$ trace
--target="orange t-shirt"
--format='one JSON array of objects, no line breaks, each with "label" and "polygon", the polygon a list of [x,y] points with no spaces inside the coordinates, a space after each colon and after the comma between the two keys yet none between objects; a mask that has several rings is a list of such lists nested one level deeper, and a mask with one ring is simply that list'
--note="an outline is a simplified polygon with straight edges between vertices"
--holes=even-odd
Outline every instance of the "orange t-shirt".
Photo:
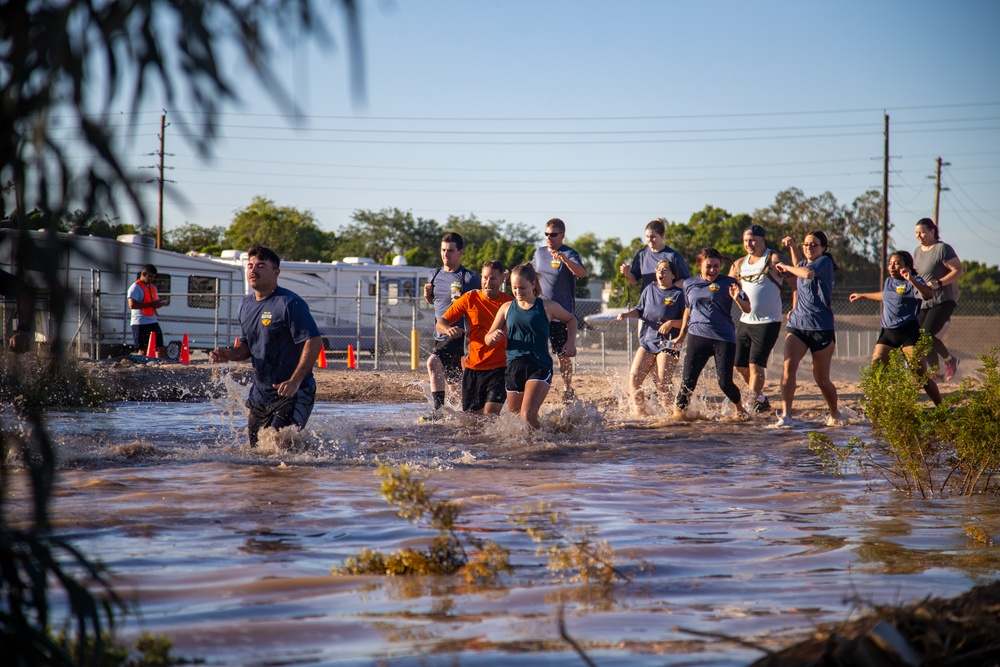
[{"label": "orange t-shirt", "polygon": [[469,352],[465,360],[465,367],[474,370],[491,370],[506,366],[506,338],[491,347],[485,344],[485,336],[492,324],[498,311],[503,304],[513,300],[512,296],[502,293],[495,299],[487,299],[482,289],[464,293],[464,294],[450,305],[442,317],[450,322],[458,322],[462,317],[466,317],[469,323]]}]

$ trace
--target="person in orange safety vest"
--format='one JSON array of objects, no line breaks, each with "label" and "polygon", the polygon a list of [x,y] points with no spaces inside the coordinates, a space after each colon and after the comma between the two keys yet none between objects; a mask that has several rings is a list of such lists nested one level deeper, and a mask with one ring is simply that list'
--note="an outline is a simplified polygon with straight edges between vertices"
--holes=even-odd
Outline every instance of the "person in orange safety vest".
[{"label": "person in orange safety vest", "polygon": [[136,281],[130,288],[127,294],[128,305],[131,310],[131,327],[133,335],[133,341],[139,354],[144,354],[148,349],[148,343],[150,334],[155,332],[157,357],[162,358],[166,356],[162,330],[158,322],[158,309],[164,305],[159,296],[153,281],[157,273],[156,267],[151,264],[146,264],[139,272]]}]

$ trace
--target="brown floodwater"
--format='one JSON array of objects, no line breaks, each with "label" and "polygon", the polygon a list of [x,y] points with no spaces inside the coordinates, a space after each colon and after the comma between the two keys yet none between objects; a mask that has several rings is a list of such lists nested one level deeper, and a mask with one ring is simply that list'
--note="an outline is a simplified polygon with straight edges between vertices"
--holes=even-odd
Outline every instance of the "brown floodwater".
[{"label": "brown floodwater", "polygon": [[[995,578],[1000,562],[998,548],[969,537],[966,525],[1000,536],[1000,508],[995,498],[913,499],[875,486],[858,474],[830,478],[807,448],[809,429],[773,430],[758,421],[744,426],[702,421],[691,425],[626,418],[578,402],[564,406],[547,403],[544,431],[530,435],[511,417],[483,424],[458,416],[437,422],[419,422],[426,405],[318,405],[309,424],[309,448],[298,453],[244,449],[239,400],[235,398],[213,402],[117,404],[100,411],[51,411],[48,422],[59,445],[59,479],[52,510],[57,531],[113,571],[119,591],[134,605],[120,633],[127,639],[143,631],[170,636],[175,654],[217,665],[578,665],[583,663],[559,634],[557,618],[563,612],[567,631],[598,665],[745,665],[763,654],[717,637],[724,634],[773,649],[819,623],[846,620],[865,603],[894,603],[959,593],[980,580]],[[441,496],[461,502],[464,518],[484,536],[510,548],[515,571],[491,586],[471,586],[449,578],[336,577],[328,570],[362,548],[391,550],[427,544],[430,531],[399,519],[378,493],[377,462],[415,465]],[[572,523],[591,526],[617,553],[619,566],[632,581],[604,588],[561,580],[547,570],[533,543],[507,519],[512,513],[540,502],[567,513]],[[16,476],[10,494],[14,515],[25,516],[29,506],[25,480]],[[838,443],[869,431],[860,423],[824,431]]]}]

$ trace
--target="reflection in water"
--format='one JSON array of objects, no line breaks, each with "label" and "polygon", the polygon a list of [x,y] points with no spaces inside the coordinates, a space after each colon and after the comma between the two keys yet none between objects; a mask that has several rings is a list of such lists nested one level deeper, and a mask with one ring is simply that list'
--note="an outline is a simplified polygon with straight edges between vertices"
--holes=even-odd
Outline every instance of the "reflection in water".
[{"label": "reflection in water", "polygon": [[[521,420],[502,417],[483,424],[460,414],[435,424],[418,422],[424,405],[318,405],[308,428],[309,447],[301,451],[246,450],[241,412],[231,403],[117,405],[105,412],[59,411],[49,415],[60,445],[60,481],[53,507],[56,528],[118,575],[120,587],[142,612],[125,630],[170,634],[180,655],[205,657],[212,664],[356,665],[479,664],[579,664],[579,659],[559,637],[555,612],[564,607],[567,629],[601,665],[742,665],[759,656],[756,651],[675,629],[740,636],[773,647],[781,634],[848,617],[852,596],[887,603],[961,592],[975,579],[996,576],[1000,559],[988,542],[1000,534],[1000,509],[987,499],[917,500],[867,490],[862,477],[828,478],[807,449],[807,432],[705,422],[679,425],[606,412],[581,402],[552,406],[541,434],[526,433]],[[378,494],[377,462],[409,464],[432,476],[430,487],[462,504],[463,516],[509,549],[516,572],[493,587],[471,586],[449,578],[332,577],[328,569],[364,547],[388,551],[427,544],[429,532],[398,519]],[[610,588],[574,586],[551,578],[533,543],[506,520],[508,516],[539,501],[565,511],[576,524],[591,524],[620,554],[652,565],[648,572],[626,565],[635,582]],[[13,479],[13,512],[30,511],[25,479]],[[837,440],[863,432],[858,425],[826,432]],[[163,415],[160,428],[136,427],[149,414]]]}]

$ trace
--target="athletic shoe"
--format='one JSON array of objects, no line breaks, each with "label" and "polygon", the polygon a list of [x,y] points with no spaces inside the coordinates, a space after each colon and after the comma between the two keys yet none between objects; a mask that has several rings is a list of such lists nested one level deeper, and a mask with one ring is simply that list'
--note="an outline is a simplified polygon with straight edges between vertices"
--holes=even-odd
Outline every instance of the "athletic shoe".
[{"label": "athletic shoe", "polygon": [[795,423],[792,418],[785,414],[780,414],[774,426],[778,428],[790,428],[794,427]]},{"label": "athletic shoe", "polygon": [[844,421],[837,417],[829,416],[826,421],[826,427],[840,427],[845,425]]},{"label": "athletic shoe", "polygon": [[575,393],[573,389],[568,389],[563,392],[562,398],[564,402],[570,402],[576,399]]},{"label": "athletic shoe", "polygon": [[418,418],[420,422],[433,422],[441,420],[443,417],[441,409],[436,409],[438,410],[433,410],[422,416]]},{"label": "athletic shoe", "polygon": [[771,412],[772,407],[768,399],[765,397],[763,401],[755,400],[754,412],[758,414],[762,414]]},{"label": "athletic shoe", "polygon": [[948,360],[944,360],[944,377],[945,381],[950,381],[957,373],[958,366],[960,360],[953,356]]}]

